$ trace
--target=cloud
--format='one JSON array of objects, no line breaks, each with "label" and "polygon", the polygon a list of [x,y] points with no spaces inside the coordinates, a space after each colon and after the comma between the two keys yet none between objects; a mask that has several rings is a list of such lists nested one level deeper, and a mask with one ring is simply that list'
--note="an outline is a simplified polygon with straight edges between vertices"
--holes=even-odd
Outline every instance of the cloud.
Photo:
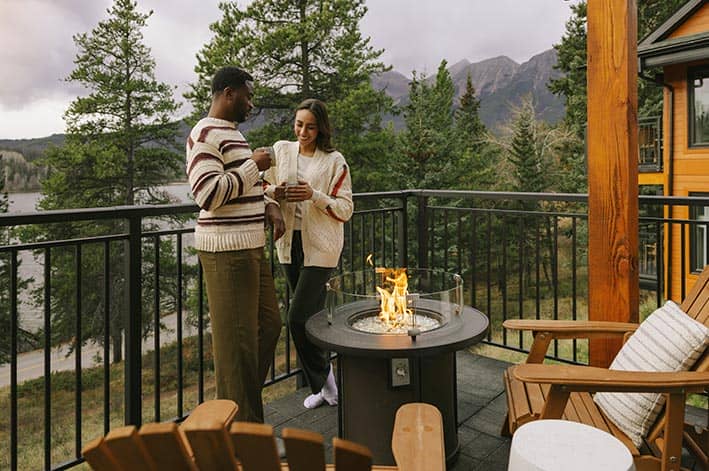
[{"label": "cloud", "polygon": [[[570,13],[570,4],[580,0],[498,0],[491,2],[476,0],[440,0],[436,2],[405,0],[367,0],[369,11],[360,25],[364,36],[370,36],[373,47],[385,49],[381,60],[408,76],[413,71],[434,73],[442,58],[452,64],[464,58],[473,62],[500,55],[506,55],[519,63],[559,42],[564,30],[564,24]],[[64,128],[61,115],[70,101],[84,92],[79,86],[63,81],[73,69],[77,50],[71,36],[90,31],[101,21],[107,18],[106,10],[113,4],[112,0],[0,0],[0,123],[7,123],[16,119],[31,126],[34,118],[43,116],[47,123],[62,123],[50,132],[62,132]],[[196,63],[195,55],[213,35],[208,26],[221,17],[217,0],[137,0],[140,12],[154,11],[143,31],[146,46],[150,47],[156,63],[156,79],[177,87],[174,98],[183,102],[182,94],[196,78],[193,70]],[[16,136],[7,136],[7,128],[0,131],[6,137],[40,136],[39,127],[20,132],[18,126],[11,126],[18,131]],[[239,5],[243,6],[251,0],[238,0]],[[181,112],[189,112],[189,106],[184,105]],[[33,119],[23,119],[25,112]],[[532,18],[543,18],[538,23]]]},{"label": "cloud", "polygon": [[71,34],[89,30],[108,5],[109,1],[59,0],[3,0],[2,9],[0,16],[0,43],[2,47],[0,54],[0,84],[0,105],[14,109],[25,106],[26,102],[54,97],[59,93],[68,96],[75,95],[79,88],[63,81],[73,68],[73,58],[76,53]]},{"label": "cloud", "polygon": [[7,108],[0,104],[0,139],[18,139],[40,137],[63,132],[65,127],[62,117],[72,98],[62,95],[56,95],[52,97],[45,97],[25,102],[21,107]]},{"label": "cloud", "polygon": [[[413,70],[427,74],[434,73],[442,59],[446,59],[450,65],[463,59],[475,62],[504,54],[519,63],[524,62],[534,55],[548,49],[561,38],[570,12],[569,3],[558,0],[498,0],[491,2],[464,0],[443,0],[436,2],[412,2],[408,0],[375,0],[367,2],[368,12],[362,23],[362,32],[371,37],[373,47],[386,49],[381,59],[409,77]],[[544,18],[539,22],[530,21],[534,18]]]}]

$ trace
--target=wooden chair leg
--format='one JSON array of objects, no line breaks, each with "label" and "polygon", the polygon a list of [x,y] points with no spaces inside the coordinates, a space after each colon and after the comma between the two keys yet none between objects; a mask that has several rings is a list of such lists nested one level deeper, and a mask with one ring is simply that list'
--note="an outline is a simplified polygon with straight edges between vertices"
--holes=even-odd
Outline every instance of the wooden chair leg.
[{"label": "wooden chair leg", "polygon": [[335,437],[333,440],[333,447],[335,471],[370,471],[372,466],[372,456],[371,452],[367,447],[353,442]]},{"label": "wooden chair leg", "polygon": [[509,410],[505,415],[505,417],[501,427],[500,435],[504,437],[510,437],[512,436],[509,425]]},{"label": "wooden chair leg", "polygon": [[664,443],[662,457],[662,471],[679,471],[681,464],[682,442],[684,423],[685,395],[681,393],[668,394],[666,406],[666,419],[664,430]]},{"label": "wooden chair leg", "polygon": [[686,447],[692,454],[701,466],[701,471],[709,471],[709,431],[705,429],[701,430],[696,430],[693,425],[685,424],[685,428],[684,435]]},{"label": "wooden chair leg", "polygon": [[533,332],[534,340],[525,363],[543,363],[544,359],[553,336],[548,332]]},{"label": "wooden chair leg", "polygon": [[317,433],[300,429],[288,428],[283,428],[282,435],[286,450],[289,471],[325,471],[325,466],[324,445],[323,436]]},{"label": "wooden chair leg", "polygon": [[570,394],[568,390],[562,390],[562,387],[558,385],[552,385],[549,390],[548,396],[540,415],[540,419],[560,419],[562,416],[566,407]]}]

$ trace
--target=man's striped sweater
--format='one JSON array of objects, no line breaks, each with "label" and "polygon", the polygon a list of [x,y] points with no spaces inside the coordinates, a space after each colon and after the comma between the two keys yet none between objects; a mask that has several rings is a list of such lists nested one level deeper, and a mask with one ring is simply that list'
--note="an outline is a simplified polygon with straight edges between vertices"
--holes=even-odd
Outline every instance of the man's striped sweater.
[{"label": "man's striped sweater", "polygon": [[201,209],[195,232],[195,245],[198,250],[210,252],[217,252],[255,248],[265,246],[264,217],[265,206],[262,184],[256,163],[250,158],[252,153],[248,144],[233,122],[208,117],[199,121],[192,130],[186,142],[187,174],[193,197]]}]

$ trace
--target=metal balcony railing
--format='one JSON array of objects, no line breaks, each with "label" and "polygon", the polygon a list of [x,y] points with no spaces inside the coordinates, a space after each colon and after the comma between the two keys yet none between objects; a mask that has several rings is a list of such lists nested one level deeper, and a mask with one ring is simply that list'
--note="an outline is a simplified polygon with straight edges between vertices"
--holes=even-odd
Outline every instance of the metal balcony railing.
[{"label": "metal balcony railing", "polygon": [[[199,264],[191,246],[196,205],[174,205],[103,208],[0,215],[0,231],[7,231],[11,243],[0,247],[0,268],[10,275],[0,280],[0,306],[7,306],[0,348],[7,356],[5,386],[0,389],[4,413],[0,420],[0,469],[66,469],[81,463],[80,449],[84,443],[121,424],[180,419],[213,391],[208,313]],[[512,351],[528,351],[532,341],[527,335],[505,332],[500,325],[509,318],[587,319],[587,195],[415,190],[355,195],[356,212],[345,228],[345,244],[338,271],[366,269],[369,253],[377,266],[435,267],[459,273],[464,278],[465,301],[491,317],[491,332],[484,343]],[[662,303],[665,235],[672,227],[687,235],[697,221],[641,217],[640,267],[645,277],[644,307],[652,308]],[[88,236],[29,241],[28,228],[111,222],[117,230]],[[300,373],[285,327],[266,389]],[[556,341],[550,355],[559,361],[586,363],[588,345],[582,341]],[[640,196],[640,205],[681,206],[709,206],[709,198],[679,198]],[[283,312],[287,309],[289,295],[270,242],[267,247]],[[35,352],[19,355],[30,314],[36,317]],[[23,355],[35,355],[42,368],[35,380],[24,377]],[[684,261],[691,249],[674,237]],[[187,215],[187,224],[165,220]]]}]

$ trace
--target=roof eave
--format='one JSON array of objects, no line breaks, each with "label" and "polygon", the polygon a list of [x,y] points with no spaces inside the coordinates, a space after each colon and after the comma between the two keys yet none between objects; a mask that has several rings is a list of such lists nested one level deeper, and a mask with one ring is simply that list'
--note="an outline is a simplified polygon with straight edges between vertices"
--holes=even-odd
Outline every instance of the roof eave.
[{"label": "roof eave", "polygon": [[639,46],[649,46],[656,42],[664,40],[671,33],[697,10],[706,3],[707,0],[691,0],[686,3],[661,25],[642,40],[640,41]]}]

